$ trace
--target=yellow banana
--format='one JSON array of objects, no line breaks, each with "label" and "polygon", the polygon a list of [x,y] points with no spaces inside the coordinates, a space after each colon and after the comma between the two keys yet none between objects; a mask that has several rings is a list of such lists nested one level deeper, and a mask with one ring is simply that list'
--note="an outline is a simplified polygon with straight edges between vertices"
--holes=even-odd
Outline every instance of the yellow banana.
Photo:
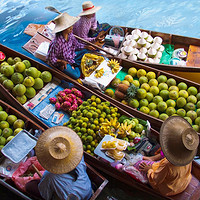
[{"label": "yellow banana", "polygon": [[95,77],[97,78],[101,78],[99,77],[103,76],[104,72],[104,69],[102,68],[100,69],[95,71]]}]

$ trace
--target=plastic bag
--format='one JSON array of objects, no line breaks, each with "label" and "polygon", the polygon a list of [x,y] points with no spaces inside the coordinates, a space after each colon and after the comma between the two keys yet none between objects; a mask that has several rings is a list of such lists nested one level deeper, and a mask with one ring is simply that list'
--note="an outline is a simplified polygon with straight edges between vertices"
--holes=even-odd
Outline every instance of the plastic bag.
[{"label": "plastic bag", "polygon": [[103,63],[104,59],[102,56],[98,56],[94,54],[87,53],[85,54],[84,55],[81,60],[81,67],[82,73],[85,77],[89,77],[92,73],[101,63],[102,61]]},{"label": "plastic bag", "polygon": [[25,187],[26,183],[27,183],[32,180],[39,179],[41,179],[40,178],[33,168],[32,165],[33,163],[39,171],[43,174],[45,170],[40,164],[38,161],[36,156],[33,157],[31,157],[25,162],[20,164],[17,170],[13,173],[12,178],[17,188],[24,192],[25,192]]},{"label": "plastic bag", "polygon": [[142,175],[140,171],[133,166],[125,166],[121,168],[123,169],[122,170],[126,172],[128,174],[133,178],[138,181],[143,182],[141,183],[146,183],[148,182],[146,178]]}]

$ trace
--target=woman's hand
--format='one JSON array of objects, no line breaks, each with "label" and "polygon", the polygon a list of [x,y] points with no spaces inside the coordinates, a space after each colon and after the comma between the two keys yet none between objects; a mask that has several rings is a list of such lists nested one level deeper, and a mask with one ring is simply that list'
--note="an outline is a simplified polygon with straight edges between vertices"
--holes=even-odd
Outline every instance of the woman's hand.
[{"label": "woman's hand", "polygon": [[58,59],[57,61],[60,65],[60,67],[59,67],[61,71],[65,71],[63,70],[67,68],[66,64],[67,66],[68,62],[64,60],[60,60]]},{"label": "woman's hand", "polygon": [[153,158],[151,157],[143,156],[143,160],[153,161]]},{"label": "woman's hand", "polygon": [[144,162],[142,162],[139,166],[140,170],[146,172],[148,172],[149,169],[151,169],[151,165],[149,163],[148,165]]}]

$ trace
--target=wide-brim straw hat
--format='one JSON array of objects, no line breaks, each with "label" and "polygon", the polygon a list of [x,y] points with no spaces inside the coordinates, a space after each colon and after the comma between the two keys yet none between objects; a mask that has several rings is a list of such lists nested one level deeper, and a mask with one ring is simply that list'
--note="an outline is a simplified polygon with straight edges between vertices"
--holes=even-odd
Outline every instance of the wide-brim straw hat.
[{"label": "wide-brim straw hat", "polygon": [[83,3],[82,6],[82,12],[78,15],[81,16],[88,15],[96,13],[97,11],[101,9],[101,6],[94,6],[92,2],[91,1],[87,1]]},{"label": "wide-brim straw hat", "polygon": [[79,136],[71,129],[67,127],[61,126],[56,126],[45,130],[39,138],[35,147],[36,155],[40,164],[41,164],[43,168],[52,173],[56,174],[60,174],[67,173],[75,169],[81,160],[83,155],[83,147],[82,142]]},{"label": "wide-brim straw hat", "polygon": [[161,127],[160,134],[160,140],[161,148],[168,161],[174,165],[179,166],[184,166],[190,163],[193,159],[196,154],[198,145],[199,145],[199,137],[197,133],[188,122],[188,121],[183,118],[179,116],[171,116],[164,121]]},{"label": "wide-brim straw hat", "polygon": [[76,23],[80,18],[81,17],[77,17],[71,16],[67,13],[65,12],[56,17],[53,21],[55,23],[55,27],[53,31],[53,33],[57,33],[62,31],[70,27]]}]

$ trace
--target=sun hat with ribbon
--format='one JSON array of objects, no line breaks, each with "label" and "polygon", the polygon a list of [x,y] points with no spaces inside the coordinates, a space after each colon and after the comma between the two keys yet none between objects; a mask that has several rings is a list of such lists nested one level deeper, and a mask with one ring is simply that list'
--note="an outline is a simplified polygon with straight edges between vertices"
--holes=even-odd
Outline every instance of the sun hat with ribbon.
[{"label": "sun hat with ribbon", "polygon": [[80,16],[89,15],[95,13],[102,8],[100,7],[102,6],[94,6],[92,2],[91,1],[87,1],[83,3],[82,6],[82,12],[78,15]]},{"label": "sun hat with ribbon", "polygon": [[197,148],[199,144],[199,137],[197,133],[185,119],[179,116],[171,116],[164,121],[161,127],[160,134],[160,140],[161,148],[168,161],[174,165],[179,166],[184,166],[190,163],[193,159],[197,152]]},{"label": "sun hat with ribbon", "polygon": [[56,126],[45,130],[39,138],[36,145],[35,149],[38,160],[42,166],[43,168],[52,173],[57,174],[67,173],[75,169],[81,160],[83,155],[83,147],[82,142],[79,136],[71,129],[67,127],[61,126]]},{"label": "sun hat with ribbon", "polygon": [[53,31],[53,33],[57,33],[62,31],[70,27],[76,23],[80,18],[81,17],[77,17],[71,16],[67,13],[65,12],[63,13],[62,13],[53,20],[54,24],[55,22],[55,27]]}]

